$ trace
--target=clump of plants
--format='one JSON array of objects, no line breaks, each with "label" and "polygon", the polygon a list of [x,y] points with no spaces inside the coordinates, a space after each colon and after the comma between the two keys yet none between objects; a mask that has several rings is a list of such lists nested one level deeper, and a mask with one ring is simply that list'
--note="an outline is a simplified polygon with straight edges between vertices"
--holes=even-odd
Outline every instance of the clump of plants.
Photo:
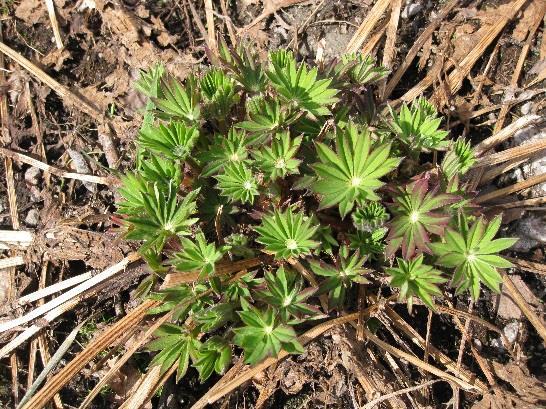
[{"label": "clump of plants", "polygon": [[[150,314],[171,313],[170,322],[159,329],[147,349],[157,352],[152,362],[165,371],[177,364],[177,378],[184,376],[190,364],[198,370],[202,382],[215,373],[223,373],[241,350],[246,363],[255,364],[282,351],[301,353],[303,349],[296,336],[306,323],[355,307],[355,287],[361,285],[397,294],[411,309],[417,299],[432,310],[449,286],[458,294],[468,291],[477,300],[482,284],[496,292],[502,279],[498,269],[510,267],[510,263],[498,255],[516,241],[508,238],[495,239],[501,219],[485,220],[472,204],[473,192],[467,192],[463,177],[475,160],[468,141],[450,139],[434,106],[423,98],[381,115],[373,99],[374,84],[386,76],[387,71],[362,55],[347,55],[330,63],[312,67],[286,50],[273,51],[264,63],[247,49],[231,50],[223,45],[219,65],[191,75],[182,83],[160,65],[143,72],[135,87],[149,98],[138,139],[135,169],[123,176],[118,207],[126,238],[141,241],[140,252],[154,272],[138,287],[141,295],[162,301]],[[194,282],[160,289],[165,274],[176,271],[194,274]],[[235,275],[225,274],[225,267],[237,261],[258,258],[254,268]]]}]

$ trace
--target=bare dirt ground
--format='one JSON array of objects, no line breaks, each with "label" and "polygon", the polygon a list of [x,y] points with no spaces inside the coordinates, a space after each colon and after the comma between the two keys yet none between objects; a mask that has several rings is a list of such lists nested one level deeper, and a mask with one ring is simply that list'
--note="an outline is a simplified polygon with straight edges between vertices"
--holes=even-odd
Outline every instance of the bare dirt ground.
[{"label": "bare dirt ground", "polygon": [[[446,125],[454,137],[463,135],[478,143],[500,134],[495,145],[484,145],[483,154],[534,143],[527,153],[509,151],[474,179],[488,192],[486,214],[504,212],[505,233],[522,238],[510,255],[517,266],[508,275],[519,298],[507,287],[501,295],[490,294],[473,305],[468,297],[451,297],[452,309],[429,315],[425,308],[418,308],[411,317],[403,306],[387,307],[375,317],[382,325],[381,338],[397,351],[381,348],[359,337],[358,325],[334,326],[309,344],[305,354],[279,361],[221,397],[212,407],[258,407],[281,408],[322,407],[359,408],[378,398],[377,407],[408,408],[442,407],[495,408],[546,408],[544,302],[546,284],[545,153],[546,130],[543,124],[546,69],[545,0],[430,1],[426,0],[270,0],[210,1],[176,0],[0,0],[1,23],[0,64],[0,229],[31,232],[32,244],[0,238],[0,286],[1,314],[8,320],[34,308],[17,301],[24,295],[83,273],[96,274],[121,261],[137,247],[117,236],[113,221],[116,171],[131,167],[144,99],[131,87],[140,70],[160,61],[181,80],[197,66],[209,64],[205,48],[213,48],[218,34],[232,42],[248,38],[262,55],[281,46],[294,49],[302,59],[335,58],[349,49],[371,53],[392,71],[377,93],[377,101],[395,106],[423,94],[431,98],[448,119]],[[59,316],[37,320],[38,331],[0,361],[0,407],[14,407],[76,324],[88,320],[49,379],[74,360],[81,363],[60,385],[45,392],[54,407],[77,407],[151,324],[141,317],[133,326],[85,360],[80,353],[139,307],[133,290],[148,270],[135,262],[122,273],[87,292]],[[94,408],[134,407],[187,408],[218,383],[220,376],[200,385],[194,372],[176,386],[172,379],[147,389],[144,380],[148,353],[133,354],[89,405]],[[479,386],[472,393],[446,378],[432,376],[430,366]],[[3,346],[30,325],[26,324],[0,336]],[[137,391],[147,390],[143,398],[134,398]]]}]

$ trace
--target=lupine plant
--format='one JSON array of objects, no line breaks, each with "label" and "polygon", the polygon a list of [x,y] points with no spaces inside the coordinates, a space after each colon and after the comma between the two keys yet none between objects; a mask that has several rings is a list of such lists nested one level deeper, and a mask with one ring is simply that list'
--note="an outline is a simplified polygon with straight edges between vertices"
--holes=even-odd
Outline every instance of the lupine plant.
[{"label": "lupine plant", "polygon": [[[148,98],[142,128],[137,138],[135,169],[123,175],[118,211],[127,239],[136,240],[153,273],[141,285],[138,292],[159,302],[149,314],[170,314],[168,323],[160,327],[147,349],[157,352],[151,363],[165,371],[176,365],[179,380],[192,365],[202,381],[227,369],[236,355],[243,353],[245,363],[254,364],[283,350],[298,354],[304,350],[297,336],[306,321],[317,320],[355,308],[355,288],[362,285],[396,295],[411,308],[418,304],[433,309],[449,286],[478,298],[482,284],[496,292],[502,279],[498,270],[512,265],[497,253],[512,246],[514,239],[495,239],[502,219],[485,220],[472,202],[474,192],[467,191],[464,176],[474,163],[473,149],[465,139],[450,139],[450,133],[442,129],[442,117],[424,97],[398,109],[374,106],[374,84],[388,74],[369,57],[349,54],[330,63],[311,66],[284,49],[272,52],[263,62],[247,48],[231,49],[222,44],[219,64],[180,81],[160,65],[142,73],[135,87]],[[225,267],[248,258],[254,260],[249,271],[228,275]],[[161,285],[166,275],[177,272],[193,278],[173,287]]]}]

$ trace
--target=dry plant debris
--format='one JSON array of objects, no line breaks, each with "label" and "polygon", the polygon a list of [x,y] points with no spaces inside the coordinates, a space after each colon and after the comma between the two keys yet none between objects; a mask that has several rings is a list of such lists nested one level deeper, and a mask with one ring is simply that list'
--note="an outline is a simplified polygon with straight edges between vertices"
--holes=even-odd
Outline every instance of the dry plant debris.
[{"label": "dry plant debris", "polygon": [[[544,307],[540,301],[545,287],[544,185],[544,139],[525,137],[530,131],[543,136],[546,36],[543,20],[546,6],[543,0],[422,2],[418,1],[224,1],[51,1],[23,0],[1,3],[0,84],[1,153],[0,216],[0,297],[3,301],[1,328],[23,324],[1,334],[3,359],[0,368],[0,403],[16,408],[42,371],[68,348],[64,359],[24,406],[33,409],[51,402],[56,407],[160,407],[177,399],[186,407],[238,407],[244,402],[266,407],[331,406],[336,407],[423,407],[451,403],[471,408],[544,406]],[[129,169],[135,154],[135,142],[147,101],[132,87],[140,72],[160,62],[181,81],[197,68],[219,63],[218,49],[222,35],[233,43],[246,41],[264,59],[270,49],[292,47],[300,62],[326,61],[342,55],[346,47],[372,55],[392,70],[377,88],[355,89],[354,100],[363,109],[377,102],[380,115],[422,95],[433,98],[437,110],[448,118],[439,128],[450,131],[450,140],[462,136],[478,145],[468,179],[480,194],[476,199],[488,221],[503,212],[502,235],[523,237],[508,259],[516,266],[506,271],[500,300],[487,290],[478,303],[470,304],[467,297],[450,293],[428,317],[426,305],[414,296],[412,316],[392,297],[385,278],[348,291],[346,310],[321,323],[310,324],[299,338],[307,351],[301,356],[278,355],[249,368],[239,358],[223,377],[214,376],[202,387],[197,386],[197,372],[191,369],[183,388],[172,388],[174,366],[162,375],[158,367],[136,368],[133,356],[171,316],[150,317],[145,312],[160,305],[157,301],[143,301],[133,291],[152,270],[133,255],[138,246],[122,239],[114,206],[121,173],[107,169]],[[262,257],[216,265],[218,277],[237,279],[270,259]],[[162,288],[196,282],[200,271],[167,274]],[[64,338],[96,310],[108,318],[83,325],[71,346],[61,345]],[[312,283],[317,278],[309,265],[293,258],[288,265]],[[212,235],[224,241],[223,212],[211,218]],[[441,162],[444,152],[425,153],[425,161],[432,168]],[[102,282],[102,271],[115,271],[115,266],[128,267]],[[181,180],[186,189],[191,183],[191,165]],[[328,123],[317,137],[323,142],[332,128]],[[315,302],[324,309],[329,301],[326,294]],[[532,237],[525,236],[530,222],[533,227]],[[385,291],[377,298],[374,292],[381,287]]]}]

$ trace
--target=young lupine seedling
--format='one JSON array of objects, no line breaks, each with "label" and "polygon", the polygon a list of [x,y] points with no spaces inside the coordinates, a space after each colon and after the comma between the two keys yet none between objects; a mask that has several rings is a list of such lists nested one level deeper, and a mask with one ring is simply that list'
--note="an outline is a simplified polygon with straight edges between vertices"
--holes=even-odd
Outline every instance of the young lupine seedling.
[{"label": "young lupine seedling", "polygon": [[[434,106],[423,97],[384,118],[373,101],[374,84],[388,74],[368,56],[348,55],[314,68],[287,50],[272,51],[267,61],[260,61],[248,46],[233,50],[221,43],[217,67],[190,75],[183,83],[159,65],[143,72],[135,87],[148,98],[143,125],[138,137],[135,169],[123,175],[118,210],[127,238],[136,241],[154,273],[142,282],[138,292],[159,302],[149,314],[171,314],[147,348],[155,353],[150,365],[159,365],[162,373],[176,365],[178,379],[194,366],[201,381],[225,372],[234,357],[243,354],[245,362],[253,365],[282,351],[299,354],[304,350],[298,338],[304,321],[322,319],[333,310],[346,311],[356,308],[356,285],[369,287],[371,292],[398,293],[411,310],[417,297],[430,309],[441,301],[442,288],[449,280],[459,293],[468,290],[477,299],[481,283],[497,292],[502,278],[497,270],[511,265],[497,254],[513,245],[514,239],[495,239],[502,220],[475,218],[472,192],[466,193],[464,176],[475,160],[470,142],[450,136]],[[162,281],[166,274],[177,272],[196,281],[169,287]],[[235,274],[227,274],[234,262],[254,266]],[[322,310],[318,297],[329,296],[329,311]]]}]

